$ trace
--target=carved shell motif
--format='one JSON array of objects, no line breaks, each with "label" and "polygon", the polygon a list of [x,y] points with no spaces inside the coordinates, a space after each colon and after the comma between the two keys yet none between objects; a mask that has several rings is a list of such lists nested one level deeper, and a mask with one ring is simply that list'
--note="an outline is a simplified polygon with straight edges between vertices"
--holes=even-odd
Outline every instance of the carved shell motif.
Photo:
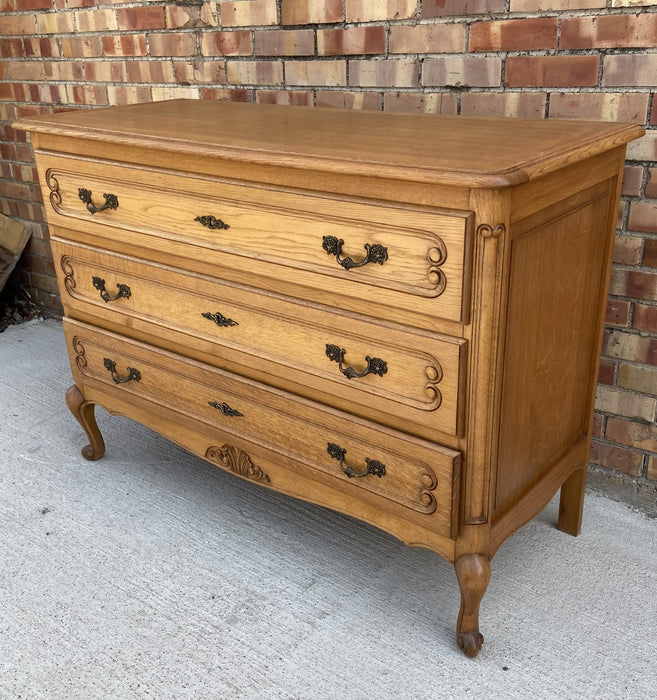
[{"label": "carved shell motif", "polygon": [[269,484],[270,480],[267,474],[258,466],[253,464],[249,455],[234,446],[226,444],[220,447],[216,446],[212,446],[207,449],[205,455],[207,459],[240,476],[253,481],[265,484]]}]

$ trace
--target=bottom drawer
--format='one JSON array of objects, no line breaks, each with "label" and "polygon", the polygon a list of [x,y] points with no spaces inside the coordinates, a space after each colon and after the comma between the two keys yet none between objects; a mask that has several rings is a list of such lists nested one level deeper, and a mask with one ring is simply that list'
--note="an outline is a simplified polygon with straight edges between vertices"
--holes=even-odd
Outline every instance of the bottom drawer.
[{"label": "bottom drawer", "polygon": [[[402,510],[418,523],[445,537],[453,537],[456,515],[454,507],[461,454],[450,449],[421,440],[209,366],[66,318],[64,325],[75,380],[81,387],[101,385],[104,392],[155,414],[176,415],[180,422],[202,432],[202,427],[219,428],[221,432],[266,449],[275,463],[277,457],[288,469],[290,464],[306,478],[332,482],[351,496],[364,499],[382,509]],[[226,467],[233,458],[220,446],[208,446],[204,457]],[[276,488],[276,484],[265,472],[240,475]]]}]

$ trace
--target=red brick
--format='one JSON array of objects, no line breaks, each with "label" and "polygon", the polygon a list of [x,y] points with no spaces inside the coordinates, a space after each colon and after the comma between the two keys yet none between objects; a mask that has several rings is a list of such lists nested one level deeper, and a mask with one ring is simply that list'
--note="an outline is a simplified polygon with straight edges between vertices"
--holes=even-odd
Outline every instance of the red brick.
[{"label": "red brick", "polygon": [[360,109],[381,110],[381,93],[369,92],[327,91],[322,91],[318,90],[316,93],[317,106],[324,107],[332,107],[346,109]]},{"label": "red brick", "polygon": [[15,0],[12,4],[17,11],[25,11],[45,9],[46,10],[51,9],[53,5],[53,0]]},{"label": "red brick", "polygon": [[586,55],[581,56],[574,55],[570,56],[511,56],[506,59],[505,86],[510,87],[578,87],[593,86],[597,84],[599,61],[599,57]]},{"label": "red brick", "polygon": [[200,6],[180,5],[168,5],[165,9],[165,18],[166,28],[171,29],[213,27],[217,27],[219,23],[216,7],[216,3],[206,3]]},{"label": "red brick", "polygon": [[258,90],[255,97],[257,103],[272,104],[311,106],[313,105],[313,91],[309,90]]},{"label": "red brick", "polygon": [[496,57],[479,57],[468,56],[464,57],[450,57],[426,58],[423,63],[422,84],[426,86],[457,87],[465,86],[484,87],[499,87],[501,76],[501,59]]},{"label": "red brick", "polygon": [[615,377],[616,363],[610,360],[601,359],[599,364],[598,383],[609,385],[611,386],[615,384]]},{"label": "red brick", "polygon": [[594,413],[592,429],[592,437],[602,437],[604,430],[605,418],[602,414]]},{"label": "red brick", "polygon": [[108,56],[143,56],[147,54],[146,34],[124,34],[120,35],[102,36],[103,52]]},{"label": "red brick", "polygon": [[319,61],[302,60],[300,61],[285,61],[285,69],[286,83],[291,86],[344,86],[346,83],[346,61],[328,60]]},{"label": "red brick", "polygon": [[274,30],[264,30],[255,32],[255,51],[256,55],[267,56],[310,56],[314,54],[314,34],[312,30],[288,30],[276,29]]},{"label": "red brick", "polygon": [[638,265],[641,257],[641,250],[643,239],[638,236],[632,236],[625,235],[621,236],[616,236],[615,242],[613,259],[614,263],[629,265]]},{"label": "red brick", "polygon": [[630,333],[620,330],[605,330],[603,346],[603,354],[611,357],[653,365],[657,365],[657,338],[652,338]]},{"label": "red brick", "polygon": [[633,322],[633,328],[639,331],[645,331],[651,333],[657,334],[657,306],[653,306],[640,303],[636,303],[634,307]]},{"label": "red brick", "polygon": [[407,19],[415,16],[417,5],[416,0],[345,0],[345,13],[347,22],[363,22],[393,20]]},{"label": "red brick", "polygon": [[195,86],[185,86],[171,85],[166,87],[154,86],[151,88],[152,102],[176,99],[200,99],[200,88]]},{"label": "red brick", "polygon": [[650,124],[657,127],[657,93],[652,95],[652,104],[651,113]]},{"label": "red brick", "polygon": [[510,0],[510,12],[562,11],[582,9],[605,8],[607,0]]},{"label": "red brick", "polygon": [[[24,45],[24,41],[19,38],[9,38],[3,37],[0,55],[5,58],[11,57],[18,58],[23,57],[23,55],[36,55],[33,53],[29,53]],[[29,41],[29,39],[25,41]]]},{"label": "red brick", "polygon": [[201,99],[218,101],[245,102],[253,102],[254,96],[254,90],[250,89],[224,88],[201,88],[200,93]]},{"label": "red brick", "polygon": [[118,29],[116,14],[113,10],[84,10],[75,12],[77,28],[78,32],[104,32]]},{"label": "red brick", "polygon": [[657,54],[620,54],[618,55],[604,56],[602,86],[627,86],[631,87],[648,86],[657,86]]},{"label": "red brick", "polygon": [[64,58],[95,57],[103,56],[103,46],[101,42],[101,37],[97,36],[74,36],[70,37],[62,37],[61,42],[62,50]]},{"label": "red brick", "polygon": [[283,25],[311,24],[328,23],[336,23],[344,20],[342,0],[282,0],[281,5],[281,17]]},{"label": "red brick", "polygon": [[592,440],[590,456],[589,459],[591,463],[596,464],[632,475],[638,476],[642,467],[643,457],[642,453],[624,448],[617,447],[597,440]]},{"label": "red brick", "polygon": [[225,62],[213,60],[214,61],[193,60],[195,61],[176,61],[174,65],[174,73],[176,82],[180,84],[194,84],[203,83],[224,84],[226,81],[226,71]]},{"label": "red brick", "polygon": [[643,167],[639,166],[625,166],[622,185],[622,195],[629,196],[639,196],[641,192],[642,181],[643,177]]},{"label": "red brick", "polygon": [[608,300],[607,304],[606,319],[606,324],[616,326],[627,327],[629,324],[630,301],[612,300]]},{"label": "red brick", "polygon": [[108,87],[108,101],[110,105],[118,105],[148,102],[151,100],[151,92],[149,86],[134,86],[112,85]]},{"label": "red brick", "polygon": [[397,112],[411,112],[445,114],[457,115],[457,98],[455,94],[451,93],[429,93],[391,92],[384,94],[384,111]]},{"label": "red brick", "polygon": [[107,88],[103,85],[69,85],[67,88],[68,99],[71,104],[100,105],[108,105]]},{"label": "red brick", "polygon": [[201,54],[205,56],[217,56],[221,55],[244,56],[251,56],[253,52],[252,32],[245,30],[239,30],[237,31],[218,32],[204,33],[200,34]]},{"label": "red brick", "polygon": [[350,60],[349,65],[349,82],[351,86],[368,87],[416,87],[418,82],[418,65],[417,61],[405,59],[388,59],[386,60]]},{"label": "red brick", "polygon": [[13,15],[4,17],[0,16],[0,36],[12,36],[31,35],[36,33],[36,19],[35,15]]},{"label": "red brick", "polygon": [[644,136],[631,142],[628,146],[626,159],[630,160],[639,160],[644,161],[653,160],[657,160],[657,129],[648,129]]},{"label": "red brick", "polygon": [[126,82],[126,71],[125,62],[113,60],[115,61],[102,61],[86,62],[84,65],[84,77],[86,82],[103,82],[120,84]]},{"label": "red brick", "polygon": [[126,61],[126,69],[129,82],[138,83],[171,83],[175,80],[171,61],[164,61],[144,60],[134,61]]},{"label": "red brick", "polygon": [[273,85],[283,85],[283,69],[280,62],[266,61],[233,61],[227,63],[226,69],[227,77],[227,81],[232,84]]},{"label": "red brick", "polygon": [[631,421],[609,416],[606,426],[606,435],[607,439],[633,447],[653,452],[657,452],[657,427],[648,424]]},{"label": "red brick", "polygon": [[618,386],[627,389],[641,393],[657,396],[657,367],[650,367],[633,364],[620,363],[617,382]]},{"label": "red brick", "polygon": [[652,272],[628,269],[613,269],[612,274],[610,288],[610,293],[615,295],[651,301],[657,301],[657,272]]},{"label": "red brick", "polygon": [[553,92],[550,99],[550,117],[607,121],[633,122],[643,125],[646,121],[648,106],[648,95],[644,93],[563,93]]},{"label": "red brick", "polygon": [[652,167],[648,169],[648,176],[646,184],[645,193],[645,197],[657,198],[657,168]]},{"label": "red brick", "polygon": [[194,34],[190,33],[168,33],[164,34],[151,34],[148,36],[149,52],[151,56],[188,56],[196,54],[196,38]]},{"label": "red brick", "polygon": [[36,37],[34,38],[24,38],[23,43],[26,56],[57,57],[62,57],[62,43],[64,36],[61,41],[56,38],[42,38]]},{"label": "red brick", "polygon": [[657,267],[657,239],[647,239],[645,242],[643,257],[643,265],[649,267]]},{"label": "red brick", "polygon": [[657,457],[653,456],[648,460],[647,472],[646,475],[648,479],[653,480],[657,480]]},{"label": "red brick", "polygon": [[538,18],[522,19],[474,23],[470,28],[469,41],[469,51],[519,51],[557,48],[558,17],[539,17]]},{"label": "red brick", "polygon": [[317,48],[319,56],[359,54],[379,54],[385,51],[385,30],[383,26],[367,26],[365,27],[353,27],[345,29],[326,29],[317,31]]},{"label": "red brick", "polygon": [[[74,17],[73,13],[52,13],[40,13],[36,15],[37,31],[38,34],[54,34],[75,33]],[[35,33],[33,29],[25,32],[29,34]]]},{"label": "red brick", "polygon": [[448,16],[467,16],[471,15],[501,13],[506,11],[505,0],[422,0],[422,19],[428,18]]},{"label": "red brick", "polygon": [[561,33],[559,47],[563,49],[610,48],[643,47],[654,47],[657,43],[657,15],[642,13],[637,15],[630,14],[589,17],[564,18],[561,23]]},{"label": "red brick", "polygon": [[401,53],[405,54],[444,53],[457,53],[465,51],[465,25],[456,23],[446,24],[391,25],[390,29],[389,46],[389,53],[394,54]]},{"label": "red brick", "polygon": [[630,204],[630,213],[628,223],[628,229],[635,231],[641,231],[657,233],[657,202],[635,201]]},{"label": "red brick", "polygon": [[239,27],[272,25],[277,23],[277,17],[276,0],[243,0],[234,2],[220,2],[220,9],[221,25],[224,27]]},{"label": "red brick", "polygon": [[499,116],[521,118],[541,118],[545,116],[546,94],[539,92],[508,92],[502,93],[466,92],[461,95],[461,114],[469,116]]},{"label": "red brick", "polygon": [[164,29],[165,25],[164,10],[163,6],[146,6],[144,7],[121,8],[117,11],[119,27],[122,30],[136,30],[159,29]]}]

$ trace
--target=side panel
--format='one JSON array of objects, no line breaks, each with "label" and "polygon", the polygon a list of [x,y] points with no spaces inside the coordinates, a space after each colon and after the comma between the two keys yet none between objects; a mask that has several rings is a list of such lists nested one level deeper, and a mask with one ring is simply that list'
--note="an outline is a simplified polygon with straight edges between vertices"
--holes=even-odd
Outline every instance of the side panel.
[{"label": "side panel", "polygon": [[537,479],[574,449],[587,433],[590,420],[590,388],[597,372],[599,321],[605,280],[609,204],[613,191],[613,179],[585,191],[568,202],[563,202],[517,222],[511,230],[510,270],[507,315],[507,330],[502,390],[500,430],[494,505],[495,514],[513,504]]}]

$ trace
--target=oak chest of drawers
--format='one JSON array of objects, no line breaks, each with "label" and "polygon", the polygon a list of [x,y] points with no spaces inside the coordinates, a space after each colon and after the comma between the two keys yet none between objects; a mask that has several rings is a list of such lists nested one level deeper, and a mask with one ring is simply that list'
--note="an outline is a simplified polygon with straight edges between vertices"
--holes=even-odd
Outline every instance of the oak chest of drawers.
[{"label": "oak chest of drawers", "polygon": [[75,383],[67,394],[68,405],[89,436],[84,458],[100,459],[105,448],[94,419],[94,405],[134,418],[216,465],[266,487],[347,513],[391,532],[409,545],[427,547],[454,564],[462,596],[456,638],[465,653],[474,657],[484,642],[478,628],[479,605],[490,578],[490,560],[502,541],[538,513],[561,487],[559,529],[576,536],[580,526],[598,360],[625,145],[643,131],[632,125],[402,115],[178,100],[24,119],[17,125],[31,132],[46,206],[65,317],[64,325]]}]

